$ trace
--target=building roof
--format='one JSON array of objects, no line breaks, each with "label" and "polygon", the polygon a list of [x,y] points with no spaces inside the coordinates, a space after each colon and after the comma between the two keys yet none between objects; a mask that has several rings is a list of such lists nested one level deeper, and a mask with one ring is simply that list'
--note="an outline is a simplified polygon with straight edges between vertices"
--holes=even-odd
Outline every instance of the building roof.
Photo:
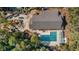
[{"label": "building roof", "polygon": [[30,24],[30,28],[33,29],[56,29],[54,30],[58,29],[61,29],[62,21],[61,15],[58,15],[58,10],[53,10],[55,11],[44,11],[42,12],[38,15],[34,15],[31,19]]}]

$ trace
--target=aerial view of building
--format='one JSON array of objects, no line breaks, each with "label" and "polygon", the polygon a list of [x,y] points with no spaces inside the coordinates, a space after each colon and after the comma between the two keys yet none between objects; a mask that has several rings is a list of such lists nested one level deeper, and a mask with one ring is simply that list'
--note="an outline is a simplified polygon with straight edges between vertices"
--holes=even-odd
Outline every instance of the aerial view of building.
[{"label": "aerial view of building", "polygon": [[44,44],[51,45],[63,43],[65,43],[64,38],[63,29],[64,31],[63,26],[63,16],[58,14],[58,10],[54,9],[56,10],[50,11],[42,11],[39,15],[35,15],[31,18],[29,26],[31,27],[29,28],[33,30],[31,31],[38,33],[40,38],[40,40],[44,42]]},{"label": "aerial view of building", "polygon": [[70,51],[75,50],[73,51],[79,50],[79,46],[78,48],[79,43],[78,41],[79,35],[78,37],[79,33],[79,23],[78,18],[79,8],[72,8],[58,7],[60,8],[54,7],[0,7],[0,50],[3,51]]}]

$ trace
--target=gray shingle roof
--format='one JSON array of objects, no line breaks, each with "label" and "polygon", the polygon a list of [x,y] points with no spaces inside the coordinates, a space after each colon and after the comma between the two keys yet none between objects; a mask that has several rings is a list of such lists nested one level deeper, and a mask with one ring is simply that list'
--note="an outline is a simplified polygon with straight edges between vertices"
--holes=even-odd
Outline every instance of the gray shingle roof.
[{"label": "gray shingle roof", "polygon": [[53,11],[49,12],[51,11],[44,11],[41,13],[39,14],[41,15],[34,15],[31,19],[30,24],[30,28],[33,29],[53,29],[51,30],[55,29],[56,30],[61,29],[62,22],[61,15],[59,17],[58,12],[57,10]]}]

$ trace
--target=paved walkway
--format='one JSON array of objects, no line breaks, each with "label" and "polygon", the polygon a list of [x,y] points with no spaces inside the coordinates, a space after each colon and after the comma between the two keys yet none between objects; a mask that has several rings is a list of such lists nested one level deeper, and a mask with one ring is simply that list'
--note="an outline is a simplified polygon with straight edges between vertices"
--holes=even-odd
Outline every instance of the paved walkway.
[{"label": "paved walkway", "polygon": [[32,16],[30,13],[29,15],[27,15],[26,19],[22,22],[24,22],[24,30],[30,30],[29,27],[30,20]]}]

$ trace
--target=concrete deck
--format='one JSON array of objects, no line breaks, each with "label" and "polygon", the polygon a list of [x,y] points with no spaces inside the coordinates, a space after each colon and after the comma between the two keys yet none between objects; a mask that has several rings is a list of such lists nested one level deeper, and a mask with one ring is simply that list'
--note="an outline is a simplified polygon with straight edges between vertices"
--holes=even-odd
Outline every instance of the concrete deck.
[{"label": "concrete deck", "polygon": [[57,32],[57,41],[50,41],[52,42],[45,41],[40,42],[46,45],[52,46],[53,45],[59,45],[61,42],[61,37],[62,39],[61,34],[62,30],[48,30],[44,32],[39,30],[31,30],[32,32],[36,32],[40,34],[41,35],[50,35],[50,32]]}]

